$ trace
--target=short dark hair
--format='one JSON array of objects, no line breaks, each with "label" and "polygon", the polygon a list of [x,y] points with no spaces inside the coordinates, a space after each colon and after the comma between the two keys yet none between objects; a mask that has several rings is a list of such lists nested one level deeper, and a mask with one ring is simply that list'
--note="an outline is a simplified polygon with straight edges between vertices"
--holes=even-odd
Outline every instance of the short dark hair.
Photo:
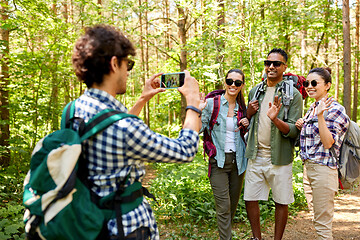
[{"label": "short dark hair", "polygon": [[116,56],[119,62],[130,55],[135,56],[135,49],[132,43],[118,30],[115,27],[107,25],[96,25],[85,29],[85,34],[79,38],[74,47],[72,61],[75,73],[79,80],[84,81],[87,87],[91,87],[94,83],[102,83],[104,75],[108,74],[110,71],[110,62],[112,57]]},{"label": "short dark hair", "polygon": [[330,82],[330,83],[332,82],[331,75],[331,69],[327,67],[317,67],[319,68],[314,68],[309,71],[308,75],[312,73],[315,73],[319,75],[325,82],[325,84]]},{"label": "short dark hair", "polygon": [[[244,97],[241,91],[238,94],[236,99],[238,104],[240,105],[243,111],[243,115],[246,116],[246,105]],[[239,69],[233,69],[229,70],[225,76],[225,80],[227,78],[230,73],[234,72],[240,74],[242,76],[244,84],[245,84],[245,76],[243,72]]]},{"label": "short dark hair", "polygon": [[268,53],[267,57],[268,56],[273,53],[276,53],[282,55],[285,60],[285,63],[287,63],[288,57],[287,53],[282,49],[280,48],[274,48]]}]

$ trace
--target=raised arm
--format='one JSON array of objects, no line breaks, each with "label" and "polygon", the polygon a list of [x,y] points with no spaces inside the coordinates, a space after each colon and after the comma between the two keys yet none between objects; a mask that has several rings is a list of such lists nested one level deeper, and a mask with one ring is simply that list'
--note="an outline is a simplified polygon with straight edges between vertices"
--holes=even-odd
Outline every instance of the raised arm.
[{"label": "raised arm", "polygon": [[[189,72],[185,70],[184,69],[185,75],[185,79],[184,84],[182,87],[178,88],[178,91],[182,93],[184,96],[186,100],[187,106],[191,106],[194,107],[200,111],[202,110],[199,109],[200,101],[199,87],[198,83],[195,78],[191,77]],[[191,109],[186,110],[186,115],[184,123],[183,128],[190,129],[199,132],[199,131],[201,127],[201,112],[199,114],[198,112]]]},{"label": "raised arm", "polygon": [[148,79],[145,81],[145,85],[142,93],[140,97],[134,105],[129,111],[130,114],[136,115],[138,116],[145,105],[153,96],[160,92],[164,92],[165,90],[164,88],[160,88],[160,81],[158,77],[162,75],[162,73],[159,73],[152,76]]}]

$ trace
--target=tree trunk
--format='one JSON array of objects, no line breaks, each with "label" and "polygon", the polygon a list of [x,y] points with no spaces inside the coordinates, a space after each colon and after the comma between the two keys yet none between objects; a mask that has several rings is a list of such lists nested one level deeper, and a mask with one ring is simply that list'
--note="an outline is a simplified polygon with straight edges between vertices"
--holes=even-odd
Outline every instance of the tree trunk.
[{"label": "tree trunk", "polygon": [[[58,106],[58,85],[57,72],[58,58],[56,54],[52,54],[51,67],[53,70],[51,73],[51,96],[49,100],[49,105],[48,110],[49,108],[49,114],[51,122],[51,131],[54,131],[59,129],[59,117],[56,110],[57,110]],[[55,0],[53,2],[53,11],[55,17],[57,14],[57,1]]]},{"label": "tree trunk", "polygon": [[357,115],[358,95],[358,85],[359,65],[359,29],[360,25],[359,21],[360,7],[360,0],[357,0],[356,9],[356,27],[355,46],[355,62],[354,81],[354,86],[353,105],[352,120],[356,122],[357,120]]},{"label": "tree trunk", "polygon": [[[170,38],[169,29],[170,31],[169,24],[169,17],[170,19],[169,10],[169,5],[168,0],[164,0],[164,11],[163,13],[164,23],[166,27],[166,31],[164,31],[165,50],[168,51],[169,51],[170,47]],[[173,122],[173,117],[172,119],[173,114],[171,109],[169,106],[168,111],[168,126],[171,126],[171,125]],[[171,130],[170,127],[168,129],[168,135],[170,138],[171,134]],[[166,53],[165,55],[165,59],[166,61],[170,58],[169,57]],[[159,97],[159,94],[158,95]]]},{"label": "tree trunk", "polygon": [[351,112],[351,50],[350,29],[350,23],[349,4],[349,0],[343,0],[343,9],[342,7],[343,15],[343,19],[342,21],[343,25],[343,29],[344,47],[343,52],[344,60],[343,58],[344,78],[344,87],[343,104],[345,108],[348,115],[350,116]]},{"label": "tree trunk", "polygon": [[[180,41],[180,49],[181,47],[180,54],[180,71],[186,70],[187,66],[187,50],[185,49],[186,43],[186,17],[185,12],[183,7],[177,6],[178,14],[178,34]],[[185,117],[186,100],[184,96],[181,93],[181,116],[180,116],[182,124],[184,123]]]},{"label": "tree trunk", "polygon": [[[335,69],[335,96],[334,96],[337,101],[339,101],[339,93],[340,77],[340,59],[336,62]],[[339,40],[337,34],[335,37],[335,47],[337,54],[339,51]]]},{"label": "tree trunk", "polygon": [[[284,9],[282,17],[282,28],[285,32],[285,35],[283,39],[284,42],[283,43],[285,52],[289,53],[290,51],[291,41],[288,26],[292,25],[288,19],[289,12],[288,7],[287,1],[283,1],[282,6],[283,4],[283,9]],[[291,57],[290,53],[289,55],[289,58]],[[288,63],[289,61],[290,59],[288,59]]]},{"label": "tree trunk", "polygon": [[[145,59],[145,79],[148,79],[149,77],[149,42],[148,38],[149,36],[149,32],[148,13],[148,0],[145,0],[145,4],[146,8],[144,12],[145,18],[145,34],[146,38]],[[150,128],[150,101],[148,101],[145,107],[146,109],[146,115],[145,120],[146,118],[146,123]]]},{"label": "tree trunk", "polygon": [[[65,88],[64,98],[64,102],[66,103],[70,102],[70,96],[74,96],[74,80],[72,77],[70,80],[69,78],[68,84],[66,83],[64,84],[66,89]],[[69,21],[69,10],[68,1],[66,0],[63,3],[63,8],[64,8],[63,12],[63,16],[66,23],[70,22]],[[65,30],[65,33],[67,33],[67,30]],[[70,7],[71,9],[71,6]]]},{"label": "tree trunk", "polygon": [[[241,23],[242,34],[241,34],[243,39],[245,39],[245,7],[245,0],[242,0],[240,4],[239,3],[240,8],[241,20],[240,19]],[[244,44],[241,44],[240,55],[240,69],[243,69],[244,62],[243,55],[245,52]]]},{"label": "tree trunk", "polygon": [[[9,110],[9,94],[8,90],[9,82],[9,68],[8,64],[9,48],[9,29],[1,28],[1,34],[2,48],[0,52],[1,65],[0,80],[0,121],[1,119],[0,128],[0,166],[7,167],[10,163],[10,144],[9,142],[10,134],[9,119],[10,121]],[[8,0],[1,0],[1,18],[3,22],[7,22],[8,18]]]},{"label": "tree trunk", "polygon": [[223,52],[225,47],[225,43],[222,36],[223,35],[225,19],[225,8],[224,1],[222,0],[218,0],[218,9],[219,7],[218,15],[216,43],[217,51],[216,63],[220,63],[218,71],[218,78],[221,80],[216,82],[216,89],[222,89],[222,84],[224,76],[224,71],[223,67],[224,57]]},{"label": "tree trunk", "polygon": [[325,60],[325,65],[328,66],[329,58],[329,30],[328,26],[330,14],[330,3],[331,2],[327,1],[325,7],[325,21],[324,28],[326,33],[325,34],[324,38],[324,42]]},{"label": "tree trunk", "polygon": [[99,6],[98,11],[98,15],[100,15],[101,17],[102,11],[101,13],[102,0],[98,0],[97,3]]},{"label": "tree trunk", "polygon": [[307,40],[306,42],[307,35],[307,31],[304,23],[304,27],[302,31],[301,42],[301,74],[305,75],[307,74],[306,70],[307,72],[306,64],[307,66]]},{"label": "tree trunk", "polygon": [[[144,77],[145,71],[145,59],[144,46],[143,29],[143,25],[142,18],[143,18],[142,14],[142,10],[139,11],[139,16],[140,34],[140,41],[141,59],[141,77],[143,85],[144,87],[145,85],[145,75]],[[144,121],[146,123],[148,122],[147,117],[147,108],[146,105],[143,109]],[[139,0],[139,9],[142,5],[142,0]]]},{"label": "tree trunk", "polygon": [[[339,58],[340,60],[339,51],[339,39],[338,34],[336,34],[335,37],[335,48],[337,59],[335,66],[335,78],[336,76],[335,83],[335,100],[339,101],[339,96],[340,72],[340,63]],[[338,15],[335,11],[335,18],[333,23],[335,26],[338,21]],[[338,1],[336,0],[335,3],[336,9],[338,5]],[[341,29],[336,28],[337,33],[338,31]]]},{"label": "tree trunk", "polygon": [[319,54],[321,44],[323,41],[325,35],[325,31],[324,31],[321,36],[320,41],[318,42],[315,55],[313,56],[312,63],[310,69],[313,69],[315,65],[317,57]]}]

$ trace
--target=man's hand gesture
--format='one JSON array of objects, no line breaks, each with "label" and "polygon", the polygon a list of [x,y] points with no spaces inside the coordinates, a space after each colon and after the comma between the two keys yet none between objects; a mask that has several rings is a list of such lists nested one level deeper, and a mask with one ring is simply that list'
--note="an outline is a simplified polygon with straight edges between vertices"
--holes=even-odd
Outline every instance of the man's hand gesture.
[{"label": "man's hand gesture", "polygon": [[274,101],[273,103],[269,102],[269,108],[267,112],[267,116],[273,121],[276,119],[279,113],[280,109],[282,105],[281,100],[282,99],[277,96],[275,96]]}]

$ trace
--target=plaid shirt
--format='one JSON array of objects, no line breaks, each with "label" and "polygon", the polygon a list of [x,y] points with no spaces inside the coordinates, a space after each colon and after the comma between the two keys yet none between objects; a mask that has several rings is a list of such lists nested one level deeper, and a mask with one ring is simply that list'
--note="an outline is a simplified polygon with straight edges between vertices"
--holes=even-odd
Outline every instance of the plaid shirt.
[{"label": "plaid shirt", "polygon": [[335,159],[339,156],[340,152],[340,148],[348,128],[349,124],[348,116],[346,115],[344,107],[337,102],[335,100],[331,105],[331,107],[328,111],[324,113],[326,124],[331,133],[334,140],[334,143],[332,147],[336,155],[334,159],[333,156],[332,158],[330,149],[325,149],[320,139],[318,124],[318,118],[315,112],[315,108],[320,103],[318,102],[313,103],[304,117],[304,124],[300,134],[300,156],[303,161],[307,160],[315,163],[327,166],[331,168],[336,168],[337,164]]},{"label": "plaid shirt", "polygon": [[[89,180],[94,183],[93,191],[100,196],[105,196],[117,189],[117,183],[121,183],[127,175],[129,179],[125,187],[131,184],[135,181],[141,181],[145,174],[145,170],[144,161],[159,162],[190,162],[197,153],[199,136],[198,133],[189,129],[182,129],[177,139],[172,139],[153,132],[142,120],[135,118],[125,118],[113,124],[103,131],[94,137],[83,142],[84,153],[88,160]],[[102,109],[114,109],[123,112],[127,112],[126,107],[108,93],[100,90],[91,88],[86,90],[80,98],[76,100],[75,107],[75,116],[83,118],[86,122]],[[128,213],[122,215],[125,237],[138,228],[142,227],[149,227],[151,232],[151,239],[159,239],[159,234],[153,213],[149,204],[145,198],[143,202],[136,208]],[[117,230],[116,219],[113,219],[108,222],[109,235],[117,235]]]}]

